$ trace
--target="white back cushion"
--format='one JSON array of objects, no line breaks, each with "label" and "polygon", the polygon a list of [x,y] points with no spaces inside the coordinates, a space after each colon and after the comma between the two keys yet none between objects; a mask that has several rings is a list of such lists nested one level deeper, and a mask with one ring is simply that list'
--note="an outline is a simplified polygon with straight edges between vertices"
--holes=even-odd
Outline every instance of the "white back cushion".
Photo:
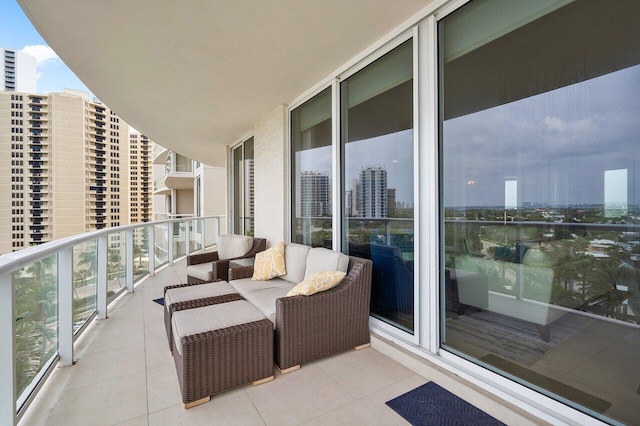
[{"label": "white back cushion", "polygon": [[228,234],[219,236],[218,251],[218,255],[219,259],[228,259],[240,257],[247,253],[252,248],[253,242],[253,238],[248,236]]},{"label": "white back cushion", "polygon": [[349,258],[347,255],[323,248],[312,248],[308,253],[304,279],[308,278],[314,273],[326,271],[336,271],[347,272]]},{"label": "white back cushion", "polygon": [[285,244],[285,262],[287,274],[281,276],[281,278],[296,285],[304,279],[308,253],[310,252],[311,247],[305,245],[294,243]]}]

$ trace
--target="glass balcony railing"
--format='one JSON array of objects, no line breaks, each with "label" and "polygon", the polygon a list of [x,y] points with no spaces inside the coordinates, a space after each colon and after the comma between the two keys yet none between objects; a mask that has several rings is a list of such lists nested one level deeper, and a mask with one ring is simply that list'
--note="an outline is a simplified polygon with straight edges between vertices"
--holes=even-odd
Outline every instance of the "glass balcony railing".
[{"label": "glass balcony railing", "polygon": [[104,229],[61,239],[0,256],[0,375],[0,424],[14,424],[46,379],[51,368],[57,364],[62,366],[73,365],[75,340],[93,318],[105,319],[111,302],[124,292],[134,292],[135,283],[147,276],[153,276],[158,268],[192,252],[217,244],[221,227],[225,222],[224,217],[191,217]]}]

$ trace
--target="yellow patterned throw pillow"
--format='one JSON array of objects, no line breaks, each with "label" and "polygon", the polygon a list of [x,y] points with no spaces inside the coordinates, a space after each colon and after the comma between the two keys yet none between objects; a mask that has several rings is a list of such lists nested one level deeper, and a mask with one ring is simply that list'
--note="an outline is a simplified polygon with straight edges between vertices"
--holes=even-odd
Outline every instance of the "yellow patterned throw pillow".
[{"label": "yellow patterned throw pillow", "polygon": [[251,280],[258,280],[262,281],[267,280],[286,274],[284,251],[285,247],[283,240],[271,248],[256,254],[254,265],[254,272]]},{"label": "yellow patterned throw pillow", "polygon": [[344,278],[346,274],[345,272],[337,271],[325,271],[319,272],[313,274],[292,288],[287,294],[287,296],[304,295],[310,295],[330,289],[339,284]]}]

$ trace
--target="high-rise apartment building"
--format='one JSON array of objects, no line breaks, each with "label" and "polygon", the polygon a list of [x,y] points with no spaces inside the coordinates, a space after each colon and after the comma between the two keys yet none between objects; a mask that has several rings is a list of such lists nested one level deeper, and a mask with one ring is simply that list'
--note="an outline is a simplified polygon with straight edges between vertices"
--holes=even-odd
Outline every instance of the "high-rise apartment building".
[{"label": "high-rise apartment building", "polygon": [[37,69],[37,63],[36,58],[19,51],[11,49],[0,48],[0,91],[11,91],[36,93]]},{"label": "high-rise apartment building", "polygon": [[63,93],[51,93],[44,95],[20,92],[0,92],[0,192],[6,196],[0,198],[0,253],[6,253],[59,238],[105,227],[126,224],[129,219],[129,192],[127,151],[128,125],[106,106],[97,101],[90,101],[87,93],[68,90]]},{"label": "high-rise apartment building", "polygon": [[359,217],[374,218],[384,218],[388,217],[387,171],[381,166],[373,166],[365,166],[360,170],[358,182],[356,186],[356,204],[357,212]]},{"label": "high-rise apartment building", "polygon": [[329,176],[322,173],[310,171],[304,171],[300,177],[300,195],[301,217],[322,217],[331,215],[331,186]]},{"label": "high-rise apartment building", "polygon": [[151,167],[152,141],[143,135],[131,128],[129,136],[129,144],[128,148],[129,160],[129,188],[130,196],[129,223],[148,222],[152,220],[152,215],[153,211],[152,204],[152,174]]}]

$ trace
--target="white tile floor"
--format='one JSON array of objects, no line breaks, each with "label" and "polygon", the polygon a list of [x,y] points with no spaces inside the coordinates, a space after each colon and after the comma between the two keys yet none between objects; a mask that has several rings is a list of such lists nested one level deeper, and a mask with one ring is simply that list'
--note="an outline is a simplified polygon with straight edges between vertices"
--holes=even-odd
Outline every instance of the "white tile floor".
[{"label": "white tile floor", "polygon": [[384,403],[432,379],[467,400],[482,401],[481,408],[507,424],[535,424],[529,416],[476,388],[466,385],[454,376],[439,372],[432,377],[422,377],[373,348],[348,352],[322,360],[306,364],[298,371],[284,375],[277,374],[274,381],[255,387],[248,385],[217,395],[208,403],[185,411],[183,406],[173,360],[168,349],[163,320],[163,308],[152,300],[162,296],[164,286],[182,282],[186,274],[184,261],[168,267],[136,288],[135,293],[123,296],[111,310],[107,320],[97,321],[84,333],[75,352],[76,365],[57,369],[21,421],[21,425],[196,425],[200,424],[233,425],[357,425],[368,424],[385,425],[408,424]]}]

